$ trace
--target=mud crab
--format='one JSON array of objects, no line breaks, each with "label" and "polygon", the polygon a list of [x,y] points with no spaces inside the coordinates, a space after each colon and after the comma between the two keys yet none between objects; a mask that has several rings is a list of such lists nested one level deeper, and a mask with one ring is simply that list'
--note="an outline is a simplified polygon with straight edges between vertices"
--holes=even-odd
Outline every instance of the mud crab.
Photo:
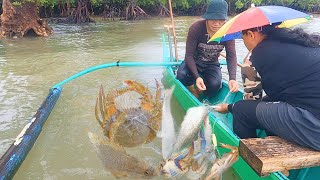
[{"label": "mud crab", "polygon": [[[175,130],[173,125],[173,119],[171,115],[169,99],[165,96],[164,103],[162,121],[162,131],[166,129],[166,132],[161,134],[162,140],[162,153],[164,161],[161,163],[159,168],[161,173],[167,177],[172,178],[177,178],[183,176],[189,179],[201,179],[207,176],[206,179],[210,179],[214,178],[216,179],[220,178],[222,173],[230,167],[231,167],[233,163],[237,161],[238,157],[238,152],[237,148],[226,144],[221,144],[220,147],[231,149],[231,153],[225,153],[221,158],[217,159],[217,140],[215,135],[212,131],[212,127],[209,120],[209,115],[210,109],[214,109],[216,106],[202,106],[189,108],[185,116],[177,137],[175,134]],[[185,148],[188,141],[192,141],[191,145]],[[165,91],[165,95],[173,92],[166,93]]]},{"label": "mud crab", "polygon": [[226,148],[231,150],[231,152],[223,154],[223,156],[216,161],[213,165],[208,176],[204,179],[207,180],[214,179],[218,180],[221,179],[222,173],[232,166],[238,159],[239,154],[238,152],[238,148],[236,147],[221,143],[220,147]]},{"label": "mud crab", "polygon": [[104,91],[102,86],[100,87],[99,94],[96,101],[95,112],[96,118],[102,128],[105,135],[112,142],[122,147],[134,147],[146,143],[151,142],[155,137],[160,128],[162,104],[160,100],[161,93],[160,86],[156,79],[156,93],[154,98],[153,96],[147,87],[133,80],[127,80],[123,82],[127,87],[114,90],[111,90],[105,97]]},{"label": "mud crab", "polygon": [[118,178],[123,178],[127,177],[141,179],[149,179],[158,174],[158,171],[146,162],[133,156],[127,153],[124,148],[112,143],[107,140],[100,138],[95,134],[91,132],[88,132],[89,139],[93,145],[96,151],[99,158],[101,159],[104,166],[107,170],[111,172],[111,174]]},{"label": "mud crab", "polygon": [[189,179],[201,179],[207,172],[210,165],[215,162],[216,158],[215,148],[212,145],[212,144],[205,141],[204,133],[199,132],[199,138],[193,142],[189,148],[177,153],[174,153],[170,158],[165,160],[160,166],[161,173],[170,178],[177,178],[183,176]]},{"label": "mud crab", "polygon": [[[208,170],[209,166],[215,162],[216,158],[215,148],[216,144],[215,136],[212,135],[212,129],[208,118],[209,112],[209,107],[202,106],[198,107],[190,108],[184,118],[178,135],[176,140],[175,130],[173,125],[173,120],[169,106],[170,106],[170,97],[165,96],[164,103],[162,121],[162,129],[165,133],[162,132],[161,136],[162,140],[162,153],[164,161],[159,165],[160,173],[169,178],[175,178],[183,176],[187,177],[189,179],[199,179],[203,177]],[[192,141],[191,145],[181,150],[190,139]],[[172,94],[173,89],[169,93],[165,92],[165,95]],[[203,124],[203,128],[201,130],[201,124]],[[197,140],[192,140],[195,136]]]}]

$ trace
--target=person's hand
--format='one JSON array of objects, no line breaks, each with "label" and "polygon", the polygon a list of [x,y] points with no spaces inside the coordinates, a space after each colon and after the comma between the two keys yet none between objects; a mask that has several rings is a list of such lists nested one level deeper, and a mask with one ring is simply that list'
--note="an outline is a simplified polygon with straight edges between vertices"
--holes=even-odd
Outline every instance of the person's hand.
[{"label": "person's hand", "polygon": [[236,83],[238,82],[234,80],[230,80],[228,83],[228,85],[231,93],[232,92],[237,92],[239,87],[238,83]]},{"label": "person's hand", "polygon": [[199,76],[196,80],[196,85],[198,89],[198,90],[202,91],[206,90],[206,87],[202,78],[200,77]]},{"label": "person's hand", "polygon": [[215,111],[223,114],[230,112],[228,110],[228,105],[230,104],[223,103],[225,104],[220,104],[215,106],[214,109]]}]

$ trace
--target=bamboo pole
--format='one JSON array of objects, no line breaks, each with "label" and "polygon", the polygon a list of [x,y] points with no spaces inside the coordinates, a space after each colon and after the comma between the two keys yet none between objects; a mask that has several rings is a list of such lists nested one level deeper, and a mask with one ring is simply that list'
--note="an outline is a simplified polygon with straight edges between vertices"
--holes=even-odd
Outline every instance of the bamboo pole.
[{"label": "bamboo pole", "polygon": [[175,57],[176,61],[178,61],[178,57],[177,42],[175,28],[174,20],[173,17],[173,13],[172,9],[171,0],[168,0],[168,1],[170,12],[172,27],[173,34],[174,40],[175,53]]},{"label": "bamboo pole", "polygon": [[[241,68],[242,67],[244,67],[243,64],[237,63],[237,66]],[[225,59],[226,57],[226,55],[222,53],[220,53],[220,56],[224,57]],[[249,54],[249,52],[245,58],[246,59]]]}]

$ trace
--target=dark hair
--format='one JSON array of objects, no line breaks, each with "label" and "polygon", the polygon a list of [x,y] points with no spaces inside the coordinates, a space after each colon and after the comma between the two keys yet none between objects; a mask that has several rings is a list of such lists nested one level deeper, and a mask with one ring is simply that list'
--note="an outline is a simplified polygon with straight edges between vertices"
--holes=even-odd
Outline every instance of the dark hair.
[{"label": "dark hair", "polygon": [[315,34],[311,34],[312,38],[314,38],[320,45],[320,33],[313,33]]},{"label": "dark hair", "polygon": [[257,31],[265,35],[267,39],[279,40],[280,41],[294,44],[298,44],[307,47],[320,47],[320,37],[317,35],[311,35],[305,32],[303,29],[299,28],[294,29],[284,28],[278,28],[274,25],[269,25],[261,27],[248,29],[241,32],[246,35],[248,31]]}]

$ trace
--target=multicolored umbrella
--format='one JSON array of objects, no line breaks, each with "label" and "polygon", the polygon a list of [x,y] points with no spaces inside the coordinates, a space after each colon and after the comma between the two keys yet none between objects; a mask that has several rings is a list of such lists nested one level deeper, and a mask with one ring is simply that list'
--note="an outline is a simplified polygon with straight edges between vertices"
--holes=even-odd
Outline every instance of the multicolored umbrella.
[{"label": "multicolored umbrella", "polygon": [[262,6],[258,7],[254,7],[247,10],[239,14],[231,19],[222,26],[211,38],[208,42],[214,41],[218,42],[227,41],[233,39],[241,38],[241,31],[247,29],[264,26],[265,25],[277,23],[282,23],[277,27],[284,27],[288,28],[295,25],[305,22],[311,19],[310,15],[287,7],[279,6]]}]

